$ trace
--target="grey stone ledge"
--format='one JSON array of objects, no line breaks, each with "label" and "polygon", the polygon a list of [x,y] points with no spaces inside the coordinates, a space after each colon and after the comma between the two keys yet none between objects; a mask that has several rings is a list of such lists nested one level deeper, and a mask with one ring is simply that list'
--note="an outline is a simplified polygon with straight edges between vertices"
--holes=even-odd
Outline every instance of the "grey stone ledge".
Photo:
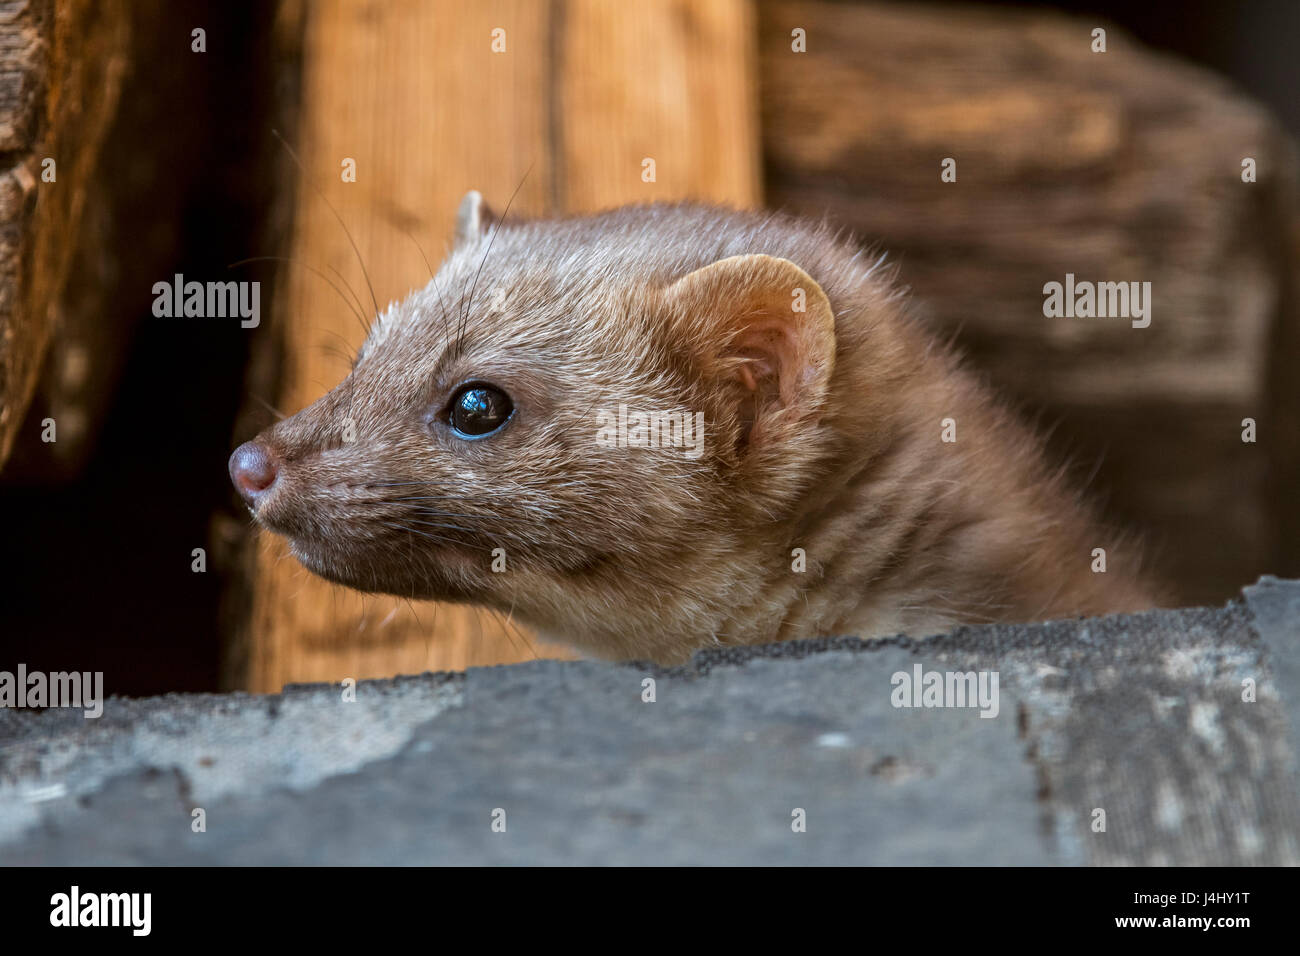
[{"label": "grey stone ledge", "polygon": [[[702,652],[685,668],[550,661],[358,683],[354,703],[336,685],[295,685],[276,695],[175,695],[137,700],[110,698],[99,720],[71,710],[0,710],[0,864],[109,864],[1296,864],[1300,859],[1297,731],[1300,727],[1300,583],[1265,577],[1223,608],[1163,610],[1128,616],[971,628],[921,640],[836,638]],[[988,719],[975,707],[895,707],[893,674],[914,672],[997,672],[999,712]],[[191,830],[195,807],[205,811],[206,832]],[[654,679],[654,702],[642,700],[645,679]]]}]

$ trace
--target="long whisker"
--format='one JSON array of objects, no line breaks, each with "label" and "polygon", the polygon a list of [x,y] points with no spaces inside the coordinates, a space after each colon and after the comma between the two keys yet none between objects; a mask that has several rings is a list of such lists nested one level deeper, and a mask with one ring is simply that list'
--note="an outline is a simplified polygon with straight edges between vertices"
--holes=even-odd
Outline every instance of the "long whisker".
[{"label": "long whisker", "polygon": [[342,218],[323,191],[311,180],[297,154],[277,130],[271,129],[272,133],[281,143],[297,166],[304,179],[318,195],[330,210],[342,228],[357,258],[371,296],[375,315],[379,314],[377,301],[371,281],[358,248],[351,234]]},{"label": "long whisker", "polygon": [[[385,526],[395,530],[403,531],[446,543],[463,547],[474,547],[463,542],[411,528],[398,524],[386,522],[379,522]],[[489,550],[485,548],[483,550]]]},{"label": "long whisker", "polygon": [[280,421],[287,417],[286,415],[275,408],[259,396],[250,394],[252,399],[261,405]]},{"label": "long whisker", "polygon": [[[417,514],[426,517],[442,517],[461,518],[474,521],[505,521],[510,522],[511,518],[498,514],[486,514],[461,511],[452,512],[446,511],[440,511],[427,505],[411,504],[400,499],[380,499],[382,500],[361,503],[383,504],[390,503],[405,505]],[[545,517],[547,513],[541,506],[528,506],[523,509],[540,517]]]},{"label": "long whisker", "polygon": [[[415,505],[410,509],[423,517],[441,517],[464,518],[470,520],[509,520],[505,516],[494,514],[477,514],[460,511],[456,512],[435,510],[426,506]],[[386,498],[372,503],[390,503]]]},{"label": "long whisker", "polygon": [[357,318],[363,329],[366,329],[363,315],[343,293],[341,289],[326,275],[321,271],[310,265],[296,260],[291,257],[277,256],[257,256],[242,259],[228,264],[227,268],[233,268],[252,263],[267,261],[285,262],[307,270],[313,273],[331,286]]},{"label": "long whisker", "polygon": [[539,653],[525,632],[518,628],[510,618],[503,618],[500,611],[490,608],[485,608],[498,623],[505,634],[513,641],[512,634],[517,635],[522,641],[534,660],[539,658]]},{"label": "long whisker", "polygon": [[[448,530],[456,530],[471,534],[483,534],[482,529],[472,529],[446,523],[422,521],[415,519],[408,519],[411,523],[426,527],[438,528]],[[507,531],[495,531],[490,533],[494,537],[507,537],[526,545],[531,543],[526,539]]]},{"label": "long whisker", "polygon": [[[376,489],[389,487],[422,486],[437,488],[446,487],[442,482],[435,480],[421,480],[417,481],[391,482],[368,482],[357,487],[368,489]],[[526,491],[527,486],[514,482],[505,482],[506,486]],[[548,485],[548,487],[558,487],[577,486],[577,482],[569,482],[556,485]],[[463,494],[458,495],[448,495],[440,497],[453,497],[464,498]]]},{"label": "long whisker", "polygon": [[[405,506],[416,513],[428,517],[448,517],[479,521],[510,521],[508,517],[497,514],[485,514],[460,511],[441,511],[427,505],[418,504],[425,501],[440,503],[451,501],[463,501],[464,495],[439,495],[431,496],[378,497],[366,499],[360,498],[353,499],[354,503],[360,505],[382,505],[389,504]],[[523,505],[523,510],[542,516],[546,515],[545,509],[536,505]]]},{"label": "long whisker", "polygon": [[320,346],[324,352],[329,355],[336,356],[341,359],[344,363],[350,365],[352,360],[350,353],[341,349],[336,345],[325,343]]},{"label": "long whisker", "polygon": [[439,300],[444,334],[444,338],[450,338],[450,321],[441,289],[436,281],[436,276],[430,262],[418,240],[409,230],[403,230],[415,245],[428,270],[432,284]]},{"label": "long whisker", "polygon": [[[351,295],[356,305],[356,311],[359,317],[364,315],[364,307],[359,297],[339,271],[332,266],[328,268],[339,280]],[[368,334],[369,330],[365,325],[363,317],[362,324],[364,329]]]},{"label": "long whisker", "polygon": [[459,357],[465,329],[473,303],[479,278],[489,257],[496,239],[504,225],[507,216],[514,201],[536,162],[530,164],[523,177],[511,196],[500,218],[493,226],[487,247],[471,286],[469,299],[463,311],[457,335],[457,356]]},{"label": "long whisker", "polygon": [[430,260],[426,256],[422,247],[412,232],[403,228],[404,233],[408,236],[415,245],[425,264],[432,280],[434,277],[434,272],[431,266]]},{"label": "long whisker", "polygon": [[414,480],[412,481],[388,482],[368,482],[362,487],[371,488],[419,485],[433,485],[438,483],[431,480]]},{"label": "long whisker", "polygon": [[423,628],[423,624],[410,598],[408,597],[403,597],[402,599],[407,605],[410,612],[420,628]]}]

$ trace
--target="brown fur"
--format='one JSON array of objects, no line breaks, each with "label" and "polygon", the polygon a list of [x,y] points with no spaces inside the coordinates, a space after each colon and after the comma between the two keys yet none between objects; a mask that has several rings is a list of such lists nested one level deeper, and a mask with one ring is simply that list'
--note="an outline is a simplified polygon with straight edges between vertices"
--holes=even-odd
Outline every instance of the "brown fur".
[{"label": "brown fur", "polygon": [[[431,283],[379,317],[351,375],[322,399],[259,436],[280,467],[276,486],[256,510],[260,523],[289,537],[300,560],[319,575],[360,589],[475,603],[507,611],[550,638],[595,655],[675,662],[701,647],[834,634],[932,633],[963,623],[1089,615],[1147,608],[1152,602],[1125,545],[1100,528],[1042,457],[1036,440],[907,315],[891,275],[825,225],[694,205],[651,205],[582,218],[487,225],[464,236]],[[606,448],[596,442],[596,411],[630,409],[704,412],[705,453],[694,461],[673,448]],[[512,396],[516,414],[497,434],[473,442],[456,438],[436,419],[460,382],[490,382]],[[809,310],[790,313],[791,287],[806,280]],[[1092,573],[1092,548],[1106,548],[1108,572]],[[957,421],[957,442],[940,441],[942,418]],[[795,547],[807,550],[807,571],[791,571]],[[491,550],[504,548],[506,571],[493,573]],[[346,418],[355,421],[356,441],[341,441]]]}]

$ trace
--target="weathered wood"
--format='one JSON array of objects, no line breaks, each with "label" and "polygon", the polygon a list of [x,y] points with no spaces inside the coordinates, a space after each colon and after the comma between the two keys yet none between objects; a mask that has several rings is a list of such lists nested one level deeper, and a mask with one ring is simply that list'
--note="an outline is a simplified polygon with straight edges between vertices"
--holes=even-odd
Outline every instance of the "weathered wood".
[{"label": "weathered wood", "polygon": [[[309,180],[321,186],[355,237],[381,305],[427,282],[428,274],[413,236],[435,262],[450,235],[456,202],[473,187],[501,208],[518,187],[513,209],[526,214],[553,213],[655,198],[704,197],[747,205],[758,201],[756,112],[753,103],[752,12],[746,0],[722,0],[701,6],[678,0],[617,7],[591,0],[557,3],[499,0],[475,4],[422,0],[364,4],[335,1],[305,7],[299,150]],[[232,683],[259,691],[277,690],[287,681],[338,680],[520,660],[555,651],[486,612],[358,595],[314,578],[289,556],[280,540],[263,535],[252,563],[252,602],[233,653]],[[343,351],[356,349],[364,332],[330,287],[305,269],[289,269],[287,297],[274,308],[286,363],[278,406],[287,413],[303,407],[347,374]],[[347,238],[314,188],[305,180],[299,187],[291,257],[318,270],[339,269],[369,307],[369,297]],[[642,159],[656,159],[656,183],[642,182]],[[356,183],[341,182],[342,160],[356,160]],[[492,52],[492,30],[504,29],[505,52]]]},{"label": "weathered wood", "polygon": [[[31,397],[52,335],[58,324],[60,299],[76,243],[86,191],[105,132],[114,113],[127,60],[128,15],[124,0],[5,0],[0,3],[0,177],[0,466],[8,459]],[[71,414],[57,425],[72,440],[82,424]],[[64,372],[74,378],[83,372],[74,362]]]},{"label": "weathered wood", "polygon": [[[955,338],[977,368],[1053,432],[1053,454],[1074,461],[1083,480],[1097,467],[1094,486],[1116,519],[1146,532],[1153,566],[1187,603],[1222,601],[1262,572],[1295,573],[1300,555],[1295,528],[1300,426],[1294,414],[1300,380],[1266,368],[1276,353],[1270,342],[1296,344],[1300,318],[1295,289],[1296,153],[1266,112],[1209,73],[1145,50],[1116,29],[1107,29],[1107,52],[1092,53],[1092,29],[1110,25],[1037,12],[766,1],[760,5],[763,126],[769,206],[833,218],[889,251],[923,318]],[[1045,318],[1043,285],[1071,273],[1083,281],[1151,281],[1153,309],[1150,327],[1136,330],[1124,319]],[[1259,421],[1259,443],[1242,443],[1242,418]],[[791,52],[791,30],[806,30],[807,53]],[[957,182],[941,182],[941,161],[956,159]],[[1257,161],[1258,183],[1242,182],[1242,160]]]}]

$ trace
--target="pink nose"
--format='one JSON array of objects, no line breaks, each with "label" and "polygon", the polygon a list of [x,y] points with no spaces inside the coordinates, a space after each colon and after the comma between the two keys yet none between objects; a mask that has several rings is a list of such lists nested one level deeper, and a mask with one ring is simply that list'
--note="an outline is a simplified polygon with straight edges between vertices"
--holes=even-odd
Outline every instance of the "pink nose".
[{"label": "pink nose", "polygon": [[228,466],[230,477],[236,489],[248,504],[255,505],[257,501],[274,483],[278,474],[278,468],[269,451],[265,446],[255,441],[250,441],[239,446],[231,455]]}]

